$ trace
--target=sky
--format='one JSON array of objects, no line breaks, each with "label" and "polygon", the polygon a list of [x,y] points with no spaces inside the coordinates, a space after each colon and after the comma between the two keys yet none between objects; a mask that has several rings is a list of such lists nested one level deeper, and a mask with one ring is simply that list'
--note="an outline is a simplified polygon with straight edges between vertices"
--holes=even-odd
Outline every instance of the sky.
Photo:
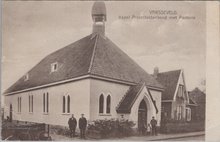
[{"label": "sky", "polygon": [[[179,69],[184,69],[186,85],[188,91],[201,86],[201,81],[205,79],[205,74],[206,34],[205,15],[206,11],[205,6],[205,2],[194,2],[190,1],[186,2],[142,2],[109,2],[105,2],[107,10],[106,35],[109,38],[121,49],[127,54],[149,73],[153,73],[153,69],[157,66],[161,72]],[[3,1],[2,10],[2,91],[4,91],[25,74],[41,60],[49,54],[92,33],[92,26],[91,9],[93,2],[69,1],[18,1]],[[152,20],[142,19],[120,19],[119,16],[150,16],[150,10],[155,10],[176,11],[176,16],[186,16],[195,17],[195,19],[182,19],[178,18],[173,20],[166,20],[156,19]]]}]

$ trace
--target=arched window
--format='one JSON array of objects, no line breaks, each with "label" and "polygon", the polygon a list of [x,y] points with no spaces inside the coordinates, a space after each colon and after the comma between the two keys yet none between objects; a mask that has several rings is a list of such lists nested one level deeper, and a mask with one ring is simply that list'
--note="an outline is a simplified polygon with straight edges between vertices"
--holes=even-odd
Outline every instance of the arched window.
[{"label": "arched window", "polygon": [[31,99],[32,103],[31,101],[32,107],[31,105],[32,110],[31,110],[33,113],[33,94]]},{"label": "arched window", "polygon": [[111,105],[111,96],[109,94],[107,97],[107,104],[106,109],[106,113],[110,113]]},{"label": "arched window", "polygon": [[43,111],[45,114],[45,92],[43,95]]},{"label": "arched window", "polygon": [[19,110],[20,106],[20,101],[19,96],[17,102],[18,100],[18,112],[20,112],[20,108]]},{"label": "arched window", "polygon": [[21,111],[21,96],[20,98],[20,113]]},{"label": "arched window", "polygon": [[29,112],[31,112],[30,107],[31,109],[31,105],[30,101],[31,99],[30,98],[31,96],[29,94]]},{"label": "arched window", "polygon": [[67,113],[70,113],[70,96],[68,94],[67,101]]},{"label": "arched window", "polygon": [[47,114],[49,111],[49,93],[47,93]]},{"label": "arched window", "polygon": [[102,93],[101,96],[99,98],[99,113],[103,113],[104,107],[104,97]]},{"label": "arched window", "polygon": [[65,96],[63,96],[63,113],[65,113]]}]

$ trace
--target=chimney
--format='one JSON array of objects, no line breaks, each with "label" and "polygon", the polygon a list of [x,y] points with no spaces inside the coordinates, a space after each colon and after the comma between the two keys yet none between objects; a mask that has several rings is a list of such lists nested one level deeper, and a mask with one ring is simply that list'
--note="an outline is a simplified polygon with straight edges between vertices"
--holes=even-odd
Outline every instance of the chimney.
[{"label": "chimney", "polygon": [[91,15],[92,13],[93,25],[93,29],[92,33],[95,34],[99,34],[105,36],[105,23],[107,19],[106,16],[107,18],[105,3],[102,1],[98,1],[94,2],[92,9],[92,11]]},{"label": "chimney", "polygon": [[153,75],[156,79],[157,77],[159,72],[159,68],[157,66],[156,68],[155,66]]}]

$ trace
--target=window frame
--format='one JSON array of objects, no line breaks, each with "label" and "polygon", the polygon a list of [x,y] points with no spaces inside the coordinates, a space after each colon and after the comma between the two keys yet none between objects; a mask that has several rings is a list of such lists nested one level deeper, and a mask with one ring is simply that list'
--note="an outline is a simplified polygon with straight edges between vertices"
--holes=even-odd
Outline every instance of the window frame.
[{"label": "window frame", "polygon": [[[99,108],[98,106],[99,110],[99,112],[98,110],[99,114],[104,114],[104,96],[102,92],[101,95],[99,97],[99,104],[98,102]],[[102,99],[102,100],[101,101],[101,99]]]},{"label": "window frame", "polygon": [[51,72],[55,72],[58,71],[58,62],[55,62],[51,64]]},{"label": "window frame", "polygon": [[[111,114],[111,95],[109,94],[106,99],[106,114]],[[110,101],[108,102],[108,101]],[[109,99],[109,100],[108,99]]]}]

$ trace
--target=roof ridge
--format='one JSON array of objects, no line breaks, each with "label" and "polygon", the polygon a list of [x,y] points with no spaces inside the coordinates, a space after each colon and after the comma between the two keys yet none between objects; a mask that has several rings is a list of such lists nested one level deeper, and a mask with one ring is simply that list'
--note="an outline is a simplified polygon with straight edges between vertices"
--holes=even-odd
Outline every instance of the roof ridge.
[{"label": "roof ridge", "polygon": [[92,55],[90,62],[90,67],[89,65],[88,73],[91,73],[91,71],[94,59],[95,53],[97,46],[98,37],[99,37],[97,33],[95,36],[95,38],[96,38],[94,47]]},{"label": "roof ridge", "polygon": [[[169,73],[171,72],[182,71],[182,69],[176,69],[174,70],[167,71],[161,72],[160,72],[157,74]],[[152,74],[151,73],[151,75],[152,75]]]}]

